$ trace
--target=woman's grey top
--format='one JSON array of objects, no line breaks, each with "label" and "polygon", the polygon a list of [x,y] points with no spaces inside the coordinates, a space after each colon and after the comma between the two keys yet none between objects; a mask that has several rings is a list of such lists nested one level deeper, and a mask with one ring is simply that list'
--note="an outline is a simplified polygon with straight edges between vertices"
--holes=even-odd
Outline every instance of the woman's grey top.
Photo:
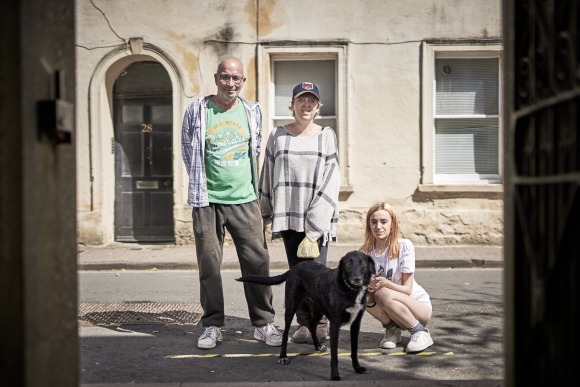
[{"label": "woman's grey top", "polygon": [[330,238],[336,238],[336,226],[338,219],[338,198],[341,175],[338,160],[338,150],[335,132],[329,127],[325,127],[316,135],[297,135],[289,131],[283,126],[279,126],[271,132],[268,140],[259,185],[262,215],[266,225],[271,219],[273,234],[286,230],[305,232],[309,239],[315,241],[321,237],[325,237],[324,243]]}]

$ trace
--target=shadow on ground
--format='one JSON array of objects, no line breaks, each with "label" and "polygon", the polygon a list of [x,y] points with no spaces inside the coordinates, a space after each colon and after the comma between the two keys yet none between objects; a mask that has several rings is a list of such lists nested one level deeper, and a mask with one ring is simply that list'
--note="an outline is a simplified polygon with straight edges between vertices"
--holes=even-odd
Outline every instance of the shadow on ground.
[{"label": "shadow on ground", "polygon": [[[283,366],[277,364],[279,349],[254,340],[249,320],[229,316],[223,332],[223,342],[209,350],[199,350],[196,345],[198,336],[204,331],[199,325],[128,325],[85,328],[90,330],[89,335],[81,339],[81,379],[83,383],[205,382],[238,382],[299,381],[328,380],[330,373],[330,356],[306,356],[310,354],[318,354],[311,345],[289,343],[288,352],[303,354],[292,358],[291,365]],[[451,326],[441,319],[430,328],[436,344],[421,354],[401,354],[409,340],[405,335],[398,347],[392,350],[381,350],[377,345],[382,337],[381,333],[361,332],[359,342],[360,363],[372,372],[367,375],[356,375],[352,369],[350,356],[339,357],[339,370],[343,380],[462,379],[498,379],[502,377],[503,362],[501,352],[502,336],[499,326],[484,328],[480,325],[482,320],[500,320],[500,315],[491,307],[482,306],[477,300],[466,300],[457,308],[450,302],[446,314],[455,321]],[[350,353],[350,335],[348,330],[342,329],[339,343],[339,353]],[[220,355],[215,357],[174,357],[191,355]],[[271,356],[231,357],[227,355],[267,355]],[[465,307],[483,310],[475,312],[464,312]]]}]

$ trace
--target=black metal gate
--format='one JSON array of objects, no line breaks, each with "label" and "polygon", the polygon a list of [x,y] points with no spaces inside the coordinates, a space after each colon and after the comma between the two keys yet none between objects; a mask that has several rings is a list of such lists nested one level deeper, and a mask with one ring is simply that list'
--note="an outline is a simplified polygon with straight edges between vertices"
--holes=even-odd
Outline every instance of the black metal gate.
[{"label": "black metal gate", "polygon": [[506,313],[506,385],[545,386],[569,386],[577,377],[577,348],[580,343],[578,325],[580,313],[580,67],[578,42],[580,7],[577,1],[535,0],[505,0],[504,5],[505,84],[505,245],[506,267],[505,275]]}]

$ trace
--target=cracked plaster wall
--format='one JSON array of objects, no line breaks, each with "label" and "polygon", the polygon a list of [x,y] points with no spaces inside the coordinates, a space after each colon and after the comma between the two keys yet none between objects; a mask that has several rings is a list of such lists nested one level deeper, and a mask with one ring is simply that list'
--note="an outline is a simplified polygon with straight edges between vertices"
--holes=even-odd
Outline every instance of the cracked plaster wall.
[{"label": "cracked plaster wall", "polygon": [[[215,93],[213,74],[219,60],[226,55],[238,56],[244,63],[248,79],[241,96],[259,100],[262,106],[268,107],[268,93],[257,93],[268,88],[264,61],[256,75],[256,42],[295,40],[324,41],[348,41],[346,82],[348,86],[347,108],[348,124],[347,159],[341,160],[342,168],[346,168],[349,180],[342,183],[353,187],[354,192],[339,204],[341,213],[338,228],[340,243],[362,243],[364,212],[375,202],[386,201],[394,205],[400,214],[402,235],[418,244],[502,244],[502,200],[471,197],[448,199],[418,198],[417,190],[421,180],[421,76],[421,42],[426,39],[476,39],[501,38],[501,0],[486,0],[471,2],[452,0],[398,0],[386,2],[360,3],[343,0],[313,1],[249,0],[239,2],[188,0],[159,1],[155,0],[76,0],[76,75],[77,175],[79,242],[90,244],[112,243],[112,230],[114,191],[103,187],[114,183],[109,138],[102,138],[102,145],[91,150],[90,123],[96,119],[89,115],[91,104],[100,103],[101,127],[91,127],[92,133],[113,130],[107,94],[103,92],[99,101],[90,101],[89,86],[99,64],[112,50],[125,47],[125,55],[132,56],[127,45],[129,38],[140,37],[146,43],[160,48],[175,65],[180,77],[180,111],[199,97]],[[190,208],[187,204],[187,175],[181,166],[181,148],[174,148],[176,185],[174,216],[177,244],[193,243]],[[264,121],[264,144],[272,123]],[[305,16],[304,9],[316,17],[316,24]],[[180,136],[180,122],[175,124],[174,136]]]}]

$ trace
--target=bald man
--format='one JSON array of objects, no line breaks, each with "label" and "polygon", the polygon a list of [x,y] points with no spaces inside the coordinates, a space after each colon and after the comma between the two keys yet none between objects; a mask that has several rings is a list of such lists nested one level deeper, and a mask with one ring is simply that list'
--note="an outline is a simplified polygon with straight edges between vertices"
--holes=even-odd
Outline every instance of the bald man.
[{"label": "bald man", "polygon": [[[242,63],[238,58],[228,57],[220,62],[214,77],[218,94],[204,97],[190,104],[185,114],[182,129],[182,141],[183,157],[189,176],[188,203],[192,206],[193,227],[199,271],[201,302],[204,312],[201,321],[205,330],[198,340],[198,348],[211,349],[222,340],[221,328],[224,324],[224,298],[220,271],[223,255],[223,245],[226,228],[233,239],[243,275],[252,274],[269,276],[269,257],[262,227],[257,185],[257,159],[260,153],[262,124],[262,117],[259,104],[238,96],[246,80]],[[272,324],[274,317],[271,288],[267,286],[244,283],[244,289],[255,338],[271,346],[281,346],[281,335]]]}]

